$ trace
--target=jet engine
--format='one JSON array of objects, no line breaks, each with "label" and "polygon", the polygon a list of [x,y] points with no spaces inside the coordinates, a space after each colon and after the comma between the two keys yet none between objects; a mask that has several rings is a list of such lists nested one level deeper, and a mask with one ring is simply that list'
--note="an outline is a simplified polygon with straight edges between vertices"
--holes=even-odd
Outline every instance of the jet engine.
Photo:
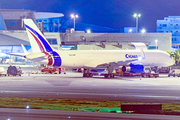
[{"label": "jet engine", "polygon": [[143,65],[135,64],[137,65],[131,64],[128,66],[123,66],[122,69],[123,72],[138,73],[142,73],[144,69],[144,66]]}]

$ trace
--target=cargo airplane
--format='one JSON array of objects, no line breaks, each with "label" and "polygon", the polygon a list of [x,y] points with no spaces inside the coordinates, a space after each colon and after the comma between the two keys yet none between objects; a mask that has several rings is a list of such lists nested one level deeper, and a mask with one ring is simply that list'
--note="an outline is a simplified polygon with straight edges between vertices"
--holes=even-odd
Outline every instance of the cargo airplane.
[{"label": "cargo airplane", "polygon": [[[106,78],[113,78],[114,76],[112,73],[114,69],[121,66],[125,72],[128,67],[132,69],[137,68],[140,66],[159,66],[159,67],[164,66],[168,66],[173,65],[175,61],[173,60],[169,54],[164,51],[158,50],[147,50],[146,44],[142,43],[133,43],[136,49],[134,50],[72,50],[66,51],[56,50],[51,46],[35,24],[31,19],[24,19],[24,22],[28,36],[32,49],[33,53],[32,54],[28,54],[23,57],[27,58],[29,60],[50,66],[58,67],[71,68],[75,69],[78,68],[83,68],[87,70],[87,72],[83,73],[83,77],[91,77],[94,75],[89,71],[92,69],[107,69],[108,73],[103,76]],[[141,67],[139,68],[142,69]]]}]

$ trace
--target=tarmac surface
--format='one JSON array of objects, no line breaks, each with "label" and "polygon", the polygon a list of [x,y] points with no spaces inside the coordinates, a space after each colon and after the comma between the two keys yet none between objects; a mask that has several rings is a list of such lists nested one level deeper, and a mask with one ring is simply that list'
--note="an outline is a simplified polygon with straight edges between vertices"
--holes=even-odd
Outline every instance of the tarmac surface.
[{"label": "tarmac surface", "polygon": [[21,97],[32,98],[36,97],[49,98],[72,99],[91,100],[104,100],[123,101],[146,102],[157,102],[172,103],[170,102],[180,103],[180,79],[177,77],[167,77],[167,75],[162,75],[158,78],[145,78],[133,77],[135,78],[129,77],[116,77],[112,79],[106,79],[102,76],[98,76],[91,78],[83,78],[81,73],[75,73],[69,72],[66,74],[30,74],[30,77],[27,73],[21,76],[16,76],[0,77],[0,97]]},{"label": "tarmac surface", "polygon": [[[180,103],[180,81],[179,77],[169,77],[165,74],[161,74],[159,78],[150,78],[128,77],[116,77],[112,79],[106,79],[101,76],[96,76],[92,78],[83,78],[81,73],[77,73],[67,72],[67,74],[24,74],[21,76],[0,76],[0,97],[12,97],[35,98],[47,98],[70,99],[85,100],[116,101],[139,102],[164,103]],[[91,117],[94,119],[100,118],[101,119],[105,119],[106,117],[102,117],[100,112],[93,118],[91,114],[85,116],[81,112],[77,113],[72,113],[77,116],[73,119],[87,119]],[[11,114],[17,116],[21,115],[30,116],[30,118],[38,118],[41,120],[42,116],[43,110],[42,113],[36,114],[13,113]],[[0,110],[0,116],[7,115],[11,115],[9,112],[5,113]],[[132,119],[133,117],[125,118],[120,115],[119,118],[122,119]],[[146,119],[156,119],[157,116],[150,118],[148,114]],[[137,115],[135,113],[134,119],[144,119],[144,118],[135,117]],[[54,118],[53,115],[49,115],[54,119],[59,119],[58,116]],[[68,114],[72,114],[68,111],[63,111]],[[63,119],[69,119],[65,115]],[[163,118],[162,114],[162,119],[170,117],[168,116]],[[118,119],[118,117],[112,118],[113,119]],[[21,120],[17,117],[16,119]],[[107,117],[109,119],[112,117]]]},{"label": "tarmac surface", "polygon": [[104,113],[90,112],[86,112],[68,111],[48,110],[42,110],[24,109],[12,109],[0,108],[0,119],[3,120],[64,120],[68,119],[73,120],[179,120],[180,118],[180,116],[172,115],[161,115],[143,114],[134,114],[116,113]]}]

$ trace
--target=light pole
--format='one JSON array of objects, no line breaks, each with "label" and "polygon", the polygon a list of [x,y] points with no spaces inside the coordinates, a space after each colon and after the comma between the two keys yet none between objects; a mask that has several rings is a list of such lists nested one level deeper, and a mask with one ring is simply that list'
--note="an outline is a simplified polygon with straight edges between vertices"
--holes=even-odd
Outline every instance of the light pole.
[{"label": "light pole", "polygon": [[156,46],[156,51],[157,49],[157,44],[158,40],[157,39],[155,40]]},{"label": "light pole", "polygon": [[71,18],[74,18],[74,32],[75,30],[75,18],[78,18],[78,15],[71,14]]},{"label": "light pole", "polygon": [[133,15],[136,19],[136,33],[138,33],[138,17],[142,16],[140,15],[142,14],[136,14],[136,13]]}]

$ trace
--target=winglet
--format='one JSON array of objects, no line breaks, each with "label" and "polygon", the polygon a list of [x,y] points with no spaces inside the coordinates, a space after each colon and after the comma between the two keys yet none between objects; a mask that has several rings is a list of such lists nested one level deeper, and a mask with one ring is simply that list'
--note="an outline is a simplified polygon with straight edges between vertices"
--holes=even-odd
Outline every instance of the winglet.
[{"label": "winglet", "polygon": [[142,50],[140,49],[147,50],[147,48],[145,44],[143,43],[133,43],[133,42],[131,43],[135,46],[136,50]]},{"label": "winglet", "polygon": [[29,53],[26,49],[22,43],[21,45],[23,50],[25,54],[29,54]]},{"label": "winglet", "polygon": [[145,59],[145,55],[142,47],[141,49],[141,53],[142,59]]}]

